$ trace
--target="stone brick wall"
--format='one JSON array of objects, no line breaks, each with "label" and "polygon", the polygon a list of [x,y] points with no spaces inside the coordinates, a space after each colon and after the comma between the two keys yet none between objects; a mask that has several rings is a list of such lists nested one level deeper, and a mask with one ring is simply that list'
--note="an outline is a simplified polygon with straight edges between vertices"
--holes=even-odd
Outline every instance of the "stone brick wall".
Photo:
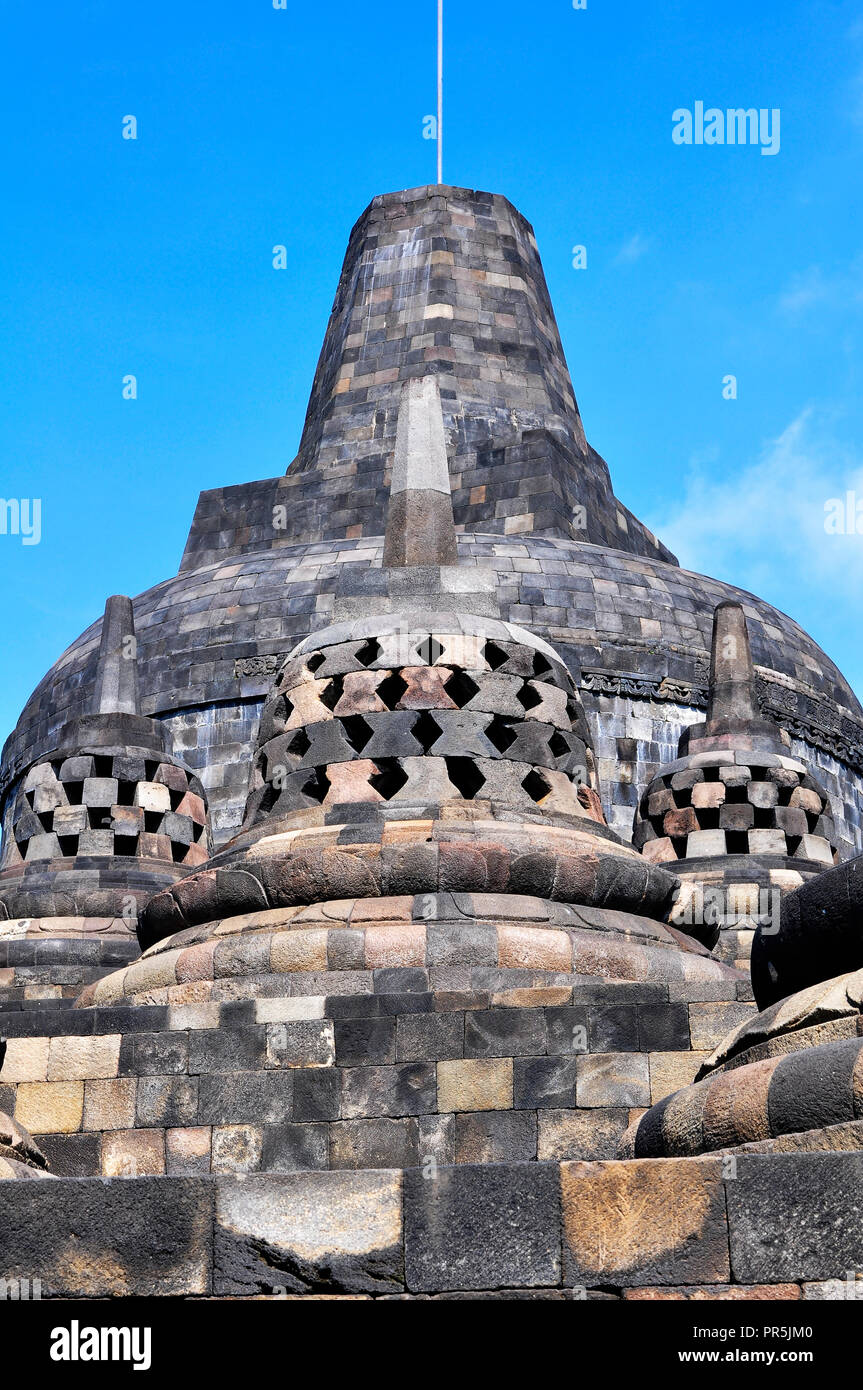
[{"label": "stone brick wall", "polygon": [[[662,1299],[815,1300],[848,1298],[847,1271],[863,1268],[863,1229],[858,1218],[863,1159],[860,1152],[739,1157],[733,1170],[720,1158],[593,1162],[506,1163],[429,1169],[84,1180],[0,1184],[0,1220],[4,1233],[0,1275],[42,1280],[42,1297],[160,1297],[349,1296],[381,1299],[524,1296],[545,1299]],[[76,1231],[76,1258],[69,1259],[69,1231]]]},{"label": "stone brick wall", "polygon": [[[625,1129],[646,1107],[693,1080],[699,1066],[733,1026],[754,1012],[747,985],[736,982],[635,984],[601,981],[544,989],[393,993],[417,987],[421,971],[383,969],[373,972],[366,993],[257,999],[168,1006],[106,1007],[35,1016],[24,1011],[4,1015],[5,1054],[0,1072],[0,1107],[35,1135],[56,1173],[105,1176],[410,1167],[432,1157],[440,1164],[611,1158]],[[344,988],[357,990],[348,974]]]}]

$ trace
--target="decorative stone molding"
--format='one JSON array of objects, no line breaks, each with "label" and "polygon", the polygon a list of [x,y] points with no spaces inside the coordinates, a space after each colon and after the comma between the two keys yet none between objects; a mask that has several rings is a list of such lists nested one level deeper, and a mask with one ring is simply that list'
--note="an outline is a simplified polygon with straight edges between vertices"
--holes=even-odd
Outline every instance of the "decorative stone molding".
[{"label": "decorative stone molding", "polygon": [[[770,715],[791,735],[827,752],[855,771],[863,771],[863,724],[836,710],[825,700],[807,692],[793,690],[783,683],[758,675],[756,679],[756,693],[761,711]],[[581,690],[593,694],[679,703],[701,709],[707,706],[708,686],[597,669],[584,669],[580,685]]]}]

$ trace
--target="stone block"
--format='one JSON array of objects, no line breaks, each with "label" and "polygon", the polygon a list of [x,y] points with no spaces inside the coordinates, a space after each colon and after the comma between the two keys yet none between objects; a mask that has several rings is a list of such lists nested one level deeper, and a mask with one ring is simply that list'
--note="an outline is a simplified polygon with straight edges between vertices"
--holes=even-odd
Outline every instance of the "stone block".
[{"label": "stone block", "polygon": [[585,1160],[611,1159],[615,1157],[618,1144],[630,1122],[630,1111],[623,1109],[577,1109],[541,1110],[537,1115],[538,1131],[537,1157],[540,1161]]},{"label": "stone block", "polygon": [[249,1124],[239,1124],[227,1126],[215,1126],[212,1131],[211,1160],[211,1171],[215,1174],[248,1173],[256,1171],[261,1165],[263,1135],[261,1127]]},{"label": "stone block", "polygon": [[464,1016],[458,1013],[421,1013],[399,1016],[397,1020],[396,1039],[396,1055],[399,1061],[434,1061],[461,1058],[464,1050]]},{"label": "stone block", "polygon": [[502,1288],[552,1287],[560,1282],[559,1170],[555,1164],[467,1165],[446,1170],[426,1179],[420,1169],[406,1171],[404,1204],[406,1285],[413,1292]]},{"label": "stone block", "polygon": [[338,1066],[360,1066],[368,1064],[386,1064],[395,1062],[396,1040],[396,1019],[392,1017],[375,1017],[371,1018],[339,1019],[334,1021],[335,1059]]},{"label": "stone block", "polygon": [[455,1116],[455,1163],[460,1164],[474,1164],[531,1161],[537,1157],[537,1118],[535,1114],[523,1110],[519,1111],[491,1111],[469,1114],[460,1113]]},{"label": "stone block", "polygon": [[[187,1071],[189,1062],[189,1043],[187,1034],[182,1032],[144,1033],[125,1036],[121,1045],[119,1065],[119,1074],[158,1075],[183,1073]],[[206,1065],[199,1070],[208,1070]]]},{"label": "stone block", "polygon": [[330,1125],[329,1166],[334,1169],[391,1169],[417,1166],[420,1160],[416,1119],[377,1117],[342,1121]]},{"label": "stone block", "polygon": [[649,1063],[645,1054],[589,1054],[577,1058],[577,1097],[579,1107],[595,1108],[607,1108],[647,1106],[650,1102]]},{"label": "stone block", "polygon": [[295,1072],[258,1071],[250,1072],[204,1074],[198,1080],[198,1098],[197,1117],[199,1124],[209,1126],[225,1126],[243,1123],[263,1124],[282,1121],[291,1115]]},{"label": "stone block", "polygon": [[443,1061],[437,1063],[438,1095],[438,1111],[443,1112],[462,1112],[510,1109],[513,1103],[513,1064],[511,1058],[475,1060],[471,1059]]},{"label": "stone block", "polygon": [[188,1033],[188,1068],[191,1073],[249,1071],[261,1068],[268,1056],[266,1043],[268,1028],[281,1025],[268,1025],[267,1029],[260,1027],[228,1028],[216,1030],[196,1030]]},{"label": "stone block", "polygon": [[325,1169],[328,1165],[328,1125],[321,1123],[284,1123],[264,1125],[260,1168],[267,1172],[292,1172],[306,1170]]},{"label": "stone block", "polygon": [[356,1172],[334,1171],[250,1176],[243,1179],[220,1179],[217,1184],[216,1207],[214,1293],[220,1297],[271,1292],[276,1286],[296,1293],[390,1292],[402,1286],[403,1270],[401,1173],[388,1172]]},{"label": "stone block", "polygon": [[435,1066],[429,1062],[415,1062],[389,1066],[366,1066],[342,1069],[342,1091],[341,1112],[344,1119],[384,1116],[401,1117],[433,1112],[437,1109]]},{"label": "stone block", "polygon": [[690,1044],[690,1025],[688,1008],[683,1002],[655,1005],[640,1005],[638,1009],[639,1031],[639,1049],[645,1052],[661,1052],[688,1051]]},{"label": "stone block", "polygon": [[726,1182],[733,1278],[743,1284],[844,1279],[848,1270],[863,1270],[863,1153],[853,1152],[757,1155],[737,1157],[735,1178]]},{"label": "stone block", "polygon": [[589,1019],[587,1007],[550,1007],[545,1010],[547,1025],[547,1050],[549,1054],[575,1054],[587,1052],[589,1044]]},{"label": "stone block", "polygon": [[710,1054],[706,1052],[691,1052],[675,1051],[666,1053],[657,1051],[649,1054],[650,1096],[650,1103],[654,1104],[684,1087],[692,1084],[701,1065]]},{"label": "stone block", "polygon": [[709,1052],[716,1048],[731,1031],[746,1020],[754,1017],[756,1010],[754,1003],[693,1003],[689,1005],[690,1032],[692,1048]]},{"label": "stone block", "polygon": [[332,1066],[335,1058],[335,1042],[334,1025],[331,1020],[322,1019],[270,1024],[266,1026],[267,1041],[266,1064],[270,1067]]},{"label": "stone block", "polygon": [[641,1160],[562,1164],[560,1169],[566,1285],[617,1285],[714,1284],[731,1282],[721,1160],[695,1160]]},{"label": "stone block", "polygon": [[592,1007],[590,1011],[589,1034],[589,1050],[598,1053],[623,1052],[639,1051],[639,1022],[637,1008],[632,1005],[611,1005],[606,1007]]},{"label": "stone block", "polygon": [[139,1078],[137,1087],[136,1120],[138,1125],[163,1128],[193,1123],[197,1117],[198,1105],[198,1076],[150,1076]]},{"label": "stone block", "polygon": [[117,1034],[88,1037],[56,1037],[51,1039],[48,1060],[48,1079],[54,1081],[113,1077],[117,1075],[120,1055],[121,1036]]},{"label": "stone block", "polygon": [[80,1130],[83,1116],[84,1090],[83,1080],[50,1082],[25,1082],[18,1085],[14,1117],[22,1126],[33,1134],[52,1133],[68,1133]]},{"label": "stone block", "polygon": [[7,1084],[22,1082],[46,1080],[47,1076],[49,1053],[49,1039],[40,1037],[24,1038],[12,1038],[6,1040],[2,1069],[0,1069],[0,1083]]},{"label": "stone block", "polygon": [[165,1174],[165,1144],[164,1131],[160,1129],[134,1129],[130,1130],[104,1132],[102,1139],[102,1172],[107,1177],[144,1177]]},{"label": "stone block", "polygon": [[[0,1183],[0,1225],[3,1231],[3,1275],[8,1278],[25,1277],[41,1279],[43,1296],[67,1299],[151,1297],[155,1288],[163,1296],[207,1295],[210,1291],[213,1193],[209,1180],[140,1178],[134,1183],[97,1178],[62,1180],[50,1183]],[[76,1232],[74,1253],[70,1253],[68,1232]]]},{"label": "stone block", "polygon": [[518,1008],[512,1009],[502,1008],[465,1013],[464,1051],[466,1057],[506,1057],[542,1054],[546,1048],[546,1027],[543,1010]]},{"label": "stone block", "polygon": [[293,1119],[299,1122],[335,1120],[339,1118],[341,1102],[341,1078],[339,1070],[334,1068],[309,1068],[297,1069],[291,1073],[293,1080]]},{"label": "stone block", "polygon": [[168,1129],[165,1133],[165,1151],[166,1173],[172,1176],[192,1176],[210,1173],[211,1139],[211,1130],[205,1127]]},{"label": "stone block", "polygon": [[577,1056],[555,1056],[514,1060],[514,1106],[515,1110],[571,1107],[576,1105]]},{"label": "stone block", "polygon": [[113,1130],[130,1129],[135,1126],[136,1100],[136,1081],[132,1078],[113,1078],[109,1079],[91,1079],[86,1082],[84,1096],[83,1126],[85,1130]]}]

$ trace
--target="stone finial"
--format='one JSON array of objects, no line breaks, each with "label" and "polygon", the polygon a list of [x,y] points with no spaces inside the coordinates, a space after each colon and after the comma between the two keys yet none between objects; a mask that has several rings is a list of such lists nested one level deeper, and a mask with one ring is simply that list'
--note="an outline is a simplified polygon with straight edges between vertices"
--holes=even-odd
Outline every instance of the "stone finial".
[{"label": "stone finial", "polygon": [[384,566],[400,567],[457,564],[458,559],[442,408],[437,377],[427,376],[406,383],[401,392],[383,559]]},{"label": "stone finial", "polygon": [[707,722],[734,720],[761,720],[755,694],[754,672],[746,618],[740,603],[729,601],[718,605],[714,613],[708,711]]},{"label": "stone finial", "polygon": [[139,700],[135,629],[131,598],[121,595],[108,597],[104,614],[93,705],[93,712],[97,714],[139,714]]}]

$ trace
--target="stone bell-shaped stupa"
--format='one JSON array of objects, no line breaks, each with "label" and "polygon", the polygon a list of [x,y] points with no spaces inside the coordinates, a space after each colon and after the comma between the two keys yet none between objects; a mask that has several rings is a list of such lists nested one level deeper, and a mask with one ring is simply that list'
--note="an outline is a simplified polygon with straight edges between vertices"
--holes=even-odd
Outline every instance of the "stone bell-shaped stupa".
[{"label": "stone bell-shaped stupa", "polygon": [[262,714],[242,832],[205,866],[153,897],[141,921],[142,960],[89,990],[79,1003],[168,1002],[371,989],[384,991],[540,988],[583,976],[635,979],[723,978],[726,972],[694,939],[664,926],[679,887],[676,877],[623,844],[604,822],[587,725],[573,678],[550,644],[500,616],[492,575],[478,566],[458,565],[440,396],[435,378],[419,378],[403,387],[383,567],[345,569],[331,624],[296,646],[276,678]]},{"label": "stone bell-shaped stupa", "polygon": [[[140,713],[134,620],[131,599],[116,594],[107,600],[101,632],[94,686],[88,712],[71,717],[58,731],[51,751],[23,771],[15,796],[9,797],[0,880],[0,913],[6,919],[1,935],[15,941],[14,962],[26,973],[12,981],[10,998],[55,998],[59,988],[50,977],[51,969],[61,969],[69,989],[127,958],[134,947],[138,911],[152,895],[207,859],[210,850],[205,796],[200,782],[173,753],[165,727]],[[64,945],[45,946],[47,939],[60,939]]]}]

